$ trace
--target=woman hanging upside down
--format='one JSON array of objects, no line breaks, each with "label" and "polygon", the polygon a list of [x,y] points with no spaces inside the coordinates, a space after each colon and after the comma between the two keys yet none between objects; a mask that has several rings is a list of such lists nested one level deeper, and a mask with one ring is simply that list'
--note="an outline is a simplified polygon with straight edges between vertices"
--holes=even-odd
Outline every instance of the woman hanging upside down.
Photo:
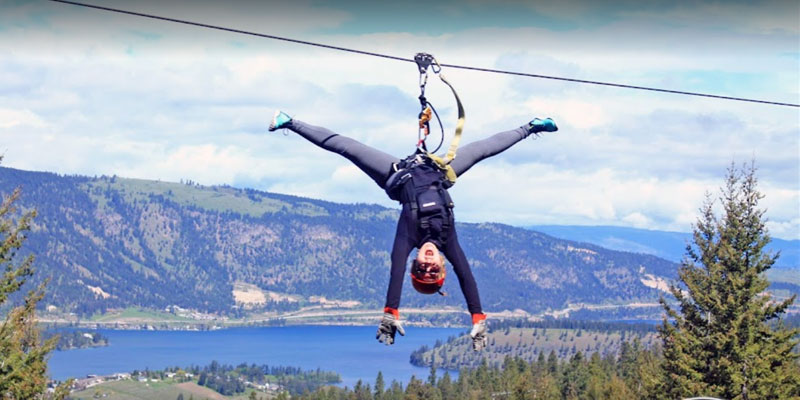
[{"label": "woman hanging upside down", "polygon": [[536,118],[520,128],[496,134],[486,139],[468,144],[460,148],[457,157],[448,165],[443,166],[440,159],[418,149],[416,153],[402,160],[324,128],[310,125],[292,118],[281,111],[276,111],[269,131],[285,128],[294,132],[323,149],[342,155],[364,172],[393,199],[401,203],[402,207],[391,254],[391,271],[384,312],[376,336],[379,341],[388,345],[393,344],[397,332],[404,335],[398,311],[407,259],[413,248],[420,249],[411,266],[412,284],[417,291],[427,294],[439,293],[445,279],[444,257],[451,261],[472,318],[473,326],[470,333],[475,351],[485,348],[488,331],[476,284],[465,255],[458,242],[452,209],[453,205],[447,190],[456,179],[478,162],[502,152],[533,133],[557,131],[556,124],[549,118],[543,120]]}]

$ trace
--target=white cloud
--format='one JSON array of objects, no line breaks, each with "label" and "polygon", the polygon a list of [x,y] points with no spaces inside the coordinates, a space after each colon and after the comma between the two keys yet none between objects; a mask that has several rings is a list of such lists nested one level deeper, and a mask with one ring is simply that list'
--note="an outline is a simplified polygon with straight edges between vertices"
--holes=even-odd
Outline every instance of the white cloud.
[{"label": "white cloud", "polygon": [[601,127],[610,123],[612,118],[604,111],[603,107],[595,103],[577,100],[563,100],[551,101],[541,98],[536,98],[526,102],[525,106],[533,112],[543,116],[552,115],[558,115],[563,121],[568,121],[571,126],[579,130],[586,130]]},{"label": "white cloud", "polygon": [[457,211],[461,219],[475,221],[497,221],[517,225],[552,224],[576,224],[618,225],[622,222],[633,226],[683,231],[689,230],[697,215],[696,210],[702,203],[705,190],[711,185],[715,185],[716,181],[666,180],[648,177],[631,178],[607,168],[590,173],[579,173],[567,170],[561,171],[544,164],[523,164],[512,167],[502,162],[488,162],[477,166],[463,176],[452,190],[457,206]]},{"label": "white cloud", "polygon": [[0,108],[0,129],[9,128],[13,128],[21,126],[26,126],[36,128],[43,128],[49,125],[38,115],[30,110],[24,109],[16,110],[14,109]]},{"label": "white cloud", "polygon": [[769,234],[773,237],[792,239],[796,239],[800,238],[800,232],[798,228],[800,225],[800,218],[794,218],[787,221],[777,221],[769,220],[766,224]]},{"label": "white cloud", "polygon": [[645,215],[640,212],[633,212],[621,218],[621,222],[622,221],[631,226],[641,228],[647,228],[652,224],[652,220]]},{"label": "white cloud", "polygon": [[[20,6],[0,5],[0,54],[0,139],[6,150],[4,165],[18,168],[93,175],[107,174],[165,180],[189,179],[205,184],[232,184],[345,202],[371,202],[393,205],[374,183],[338,155],[324,152],[294,135],[265,134],[273,109],[280,108],[309,123],[325,126],[399,157],[411,151],[416,138],[417,74],[414,64],[362,56],[49,3],[31,3]],[[694,221],[705,192],[717,189],[730,162],[757,161],[772,233],[779,237],[800,237],[800,130],[795,109],[490,74],[445,68],[467,109],[465,143],[523,124],[534,117],[554,117],[561,132],[525,142],[471,170],[454,188],[459,218],[472,221],[498,221],[520,225],[540,223],[611,224],[686,231]],[[446,63],[516,70],[533,73],[798,102],[799,81],[796,33],[789,22],[793,14],[774,5],[704,5],[603,7],[587,2],[573,2],[565,6],[532,5],[539,15],[550,15],[567,28],[559,30],[542,26],[469,28],[470,15],[464,15],[462,30],[438,35],[416,32],[353,33],[354,10],[323,8],[299,1],[268,8],[259,3],[237,8],[210,1],[192,9],[158,3],[113,1],[107,5],[121,7],[388,54],[410,57],[419,50],[429,51]],[[444,119],[448,145],[456,113],[451,92],[432,75],[426,93]],[[711,15],[717,25],[710,30],[699,18]],[[43,20],[30,17],[45,10]]]}]

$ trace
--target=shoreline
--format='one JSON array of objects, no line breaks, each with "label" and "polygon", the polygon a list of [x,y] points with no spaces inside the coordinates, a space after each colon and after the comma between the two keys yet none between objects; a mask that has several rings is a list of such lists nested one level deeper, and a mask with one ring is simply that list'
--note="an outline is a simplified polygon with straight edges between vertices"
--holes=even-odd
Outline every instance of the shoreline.
[{"label": "shoreline", "polygon": [[[379,311],[369,310],[328,310],[328,312],[319,312],[291,313],[267,317],[262,315],[241,319],[237,319],[221,316],[199,319],[161,317],[157,316],[147,317],[127,317],[111,314],[95,319],[82,319],[75,317],[65,317],[45,315],[38,318],[39,324],[56,328],[106,329],[115,330],[168,330],[203,331],[245,327],[271,327],[316,325],[323,326],[372,326],[378,323],[383,313]],[[424,310],[408,309],[404,315],[412,318],[404,321],[405,326],[428,327],[468,327],[466,323],[453,323],[458,314],[463,314],[465,322],[468,315],[465,311],[448,309]],[[448,315],[450,319],[439,325],[432,324],[424,315]]]},{"label": "shoreline", "polygon": [[[376,325],[383,314],[381,310],[367,309],[309,307],[302,310],[284,313],[270,312],[250,315],[242,318],[235,318],[182,309],[178,312],[172,312],[139,308],[130,308],[114,311],[87,319],[82,319],[74,315],[53,314],[45,313],[37,317],[39,324],[56,328],[70,328],[124,330],[165,330],[204,331],[243,327],[270,327],[316,325],[325,326],[369,326]],[[556,319],[567,319],[572,312],[579,310],[634,309],[661,308],[660,303],[632,303],[630,304],[571,304],[561,310],[549,310],[536,314],[532,314],[523,310],[505,310],[498,312],[486,312],[490,320],[517,320],[540,321],[551,318]],[[402,311],[405,326],[423,327],[469,328],[469,316],[468,311],[455,307],[433,309],[421,308],[407,308]],[[647,320],[655,318],[647,313],[624,319],[637,320]]]}]

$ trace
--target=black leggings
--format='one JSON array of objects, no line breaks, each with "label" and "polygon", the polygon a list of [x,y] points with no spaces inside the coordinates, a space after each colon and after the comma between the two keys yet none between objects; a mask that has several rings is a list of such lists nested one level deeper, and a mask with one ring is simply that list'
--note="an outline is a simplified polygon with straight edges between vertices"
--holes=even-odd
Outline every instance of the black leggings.
[{"label": "black leggings", "polygon": [[[383,189],[386,181],[393,171],[392,164],[398,162],[399,159],[347,137],[335,133],[325,128],[309,125],[297,120],[292,120],[286,127],[322,148],[341,155],[351,161]],[[410,253],[414,248],[421,246],[422,234],[418,228],[418,222],[409,206],[404,205],[399,218],[391,255],[391,271],[385,306],[395,309],[399,307],[407,260]],[[486,139],[470,143],[459,148],[456,157],[450,164],[458,177],[478,162],[506,150],[529,135],[527,130],[522,127],[512,130],[498,133]],[[455,224],[451,223],[447,238],[441,249],[452,265],[470,313],[481,314],[482,310],[477,286],[466,257],[458,241]]]}]

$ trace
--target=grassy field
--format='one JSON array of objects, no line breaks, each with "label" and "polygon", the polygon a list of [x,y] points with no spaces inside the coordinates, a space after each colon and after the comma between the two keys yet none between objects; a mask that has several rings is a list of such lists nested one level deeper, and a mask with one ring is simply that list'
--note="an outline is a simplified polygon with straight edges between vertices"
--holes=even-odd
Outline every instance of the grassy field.
[{"label": "grassy field", "polygon": [[286,209],[298,214],[313,216],[326,215],[326,210],[307,202],[300,202],[298,206],[270,197],[263,193],[254,193],[249,196],[240,190],[227,187],[207,187],[181,183],[153,181],[127,178],[110,178],[106,177],[91,181],[86,184],[87,190],[100,206],[104,205],[106,199],[103,194],[105,190],[110,189],[122,193],[127,201],[139,200],[143,201],[152,195],[160,195],[179,204],[194,206],[213,211],[228,211],[256,217]]},{"label": "grassy field", "polygon": [[137,308],[127,308],[122,311],[100,315],[96,315],[91,318],[91,321],[96,322],[100,322],[117,321],[121,322],[128,321],[147,321],[170,322],[197,322],[193,319],[179,316],[169,313],[150,310],[146,310]]},{"label": "grassy field", "polygon": [[[123,380],[104,383],[81,391],[72,393],[69,397],[75,400],[94,400],[98,399],[115,400],[176,400],[181,393],[184,399],[205,400],[247,400],[250,394],[250,390],[240,395],[234,396],[224,396],[210,389],[200,386],[193,382],[178,383],[170,380],[155,382],[141,382],[130,380]],[[274,395],[256,391],[256,398],[265,400],[274,398]]]}]

